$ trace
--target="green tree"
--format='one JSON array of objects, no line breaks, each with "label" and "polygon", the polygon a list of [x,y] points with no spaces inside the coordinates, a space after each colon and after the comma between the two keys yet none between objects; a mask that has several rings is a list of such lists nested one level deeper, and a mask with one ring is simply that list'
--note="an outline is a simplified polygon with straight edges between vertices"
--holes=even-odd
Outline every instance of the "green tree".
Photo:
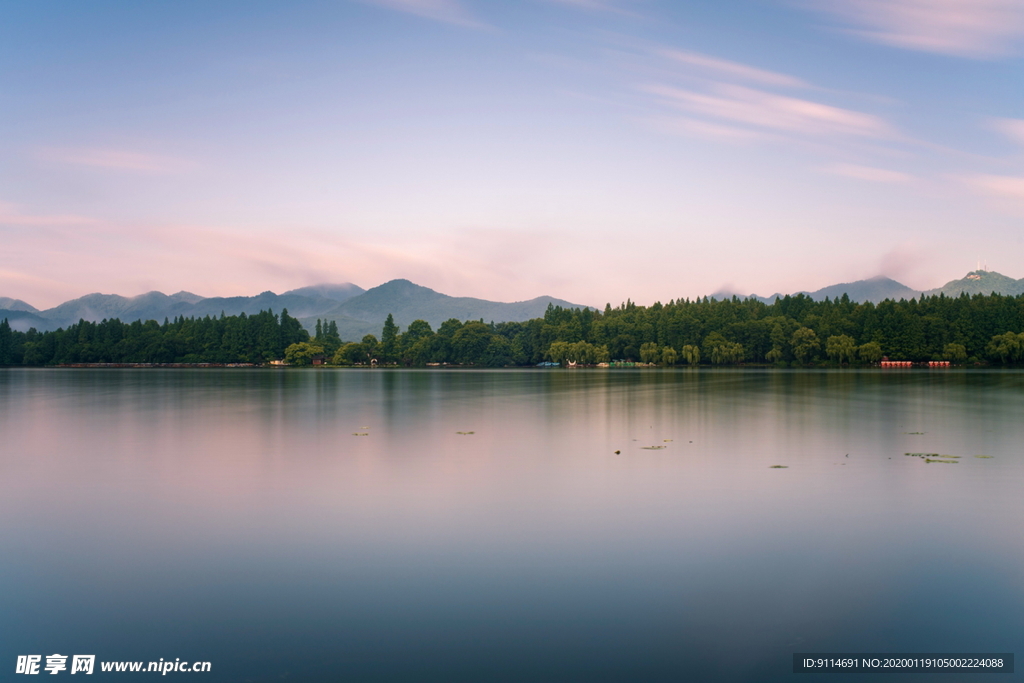
[{"label": "green tree", "polygon": [[829,337],[826,342],[826,352],[828,356],[841,364],[845,361],[850,363],[854,358],[856,351],[855,343],[853,338],[845,334],[843,335],[834,335]]},{"label": "green tree", "polygon": [[796,357],[801,363],[805,364],[815,356],[820,347],[820,342],[818,336],[812,329],[805,327],[799,327],[793,334],[791,341],[793,352]]},{"label": "green tree", "polygon": [[362,339],[360,343],[363,357],[360,361],[370,365],[374,361],[380,362],[379,356],[380,344],[375,336],[371,334],[367,334]]},{"label": "green tree", "polygon": [[688,344],[683,346],[681,350],[681,354],[684,360],[691,365],[698,365],[701,359],[701,349],[697,346]]},{"label": "green tree", "polygon": [[670,346],[666,346],[662,352],[661,362],[666,366],[671,366],[675,365],[678,359],[678,355],[674,348]]},{"label": "green tree", "polygon": [[[399,336],[397,343],[399,357],[402,362],[408,364],[421,364],[430,361],[426,360],[419,361],[416,357],[421,353],[413,353],[413,350],[421,340],[428,339],[434,336],[433,331],[429,323],[423,320],[418,319],[411,322],[406,331]],[[421,351],[425,347],[420,347]]]},{"label": "green tree", "polygon": [[389,313],[383,326],[382,335],[380,342],[379,361],[385,363],[389,363],[393,362],[397,359],[396,355],[397,349],[398,328],[393,319],[393,315]]},{"label": "green tree", "polygon": [[958,343],[950,343],[945,345],[943,352],[943,358],[955,363],[959,363],[965,361],[968,356],[965,346]]},{"label": "green tree", "polygon": [[569,360],[569,356],[571,352],[571,345],[567,342],[561,341],[551,342],[546,355],[550,361],[565,364]]},{"label": "green tree", "polygon": [[872,341],[861,345],[858,349],[858,353],[861,359],[872,363],[880,361],[884,354],[881,346],[879,343]]},{"label": "green tree", "polygon": [[1020,360],[1024,346],[1024,334],[1018,334],[1011,332],[1005,332],[1005,333],[993,336],[986,349],[989,355],[994,358],[998,357],[1002,363],[1013,362]]},{"label": "green tree", "polygon": [[654,363],[661,359],[661,351],[656,343],[652,342],[646,342],[641,345],[639,353],[642,362],[647,363]]},{"label": "green tree", "polygon": [[452,337],[451,343],[452,353],[456,362],[464,364],[476,364],[483,363],[486,351],[494,335],[489,326],[479,321],[471,321],[462,326]]},{"label": "green tree", "polygon": [[288,346],[285,351],[285,359],[289,364],[296,365],[310,365],[314,356],[324,355],[324,347],[317,344],[309,342],[298,342]]},{"label": "green tree", "polygon": [[366,355],[362,344],[353,342],[340,345],[333,355],[332,360],[333,365],[352,365],[356,363],[364,362]]}]

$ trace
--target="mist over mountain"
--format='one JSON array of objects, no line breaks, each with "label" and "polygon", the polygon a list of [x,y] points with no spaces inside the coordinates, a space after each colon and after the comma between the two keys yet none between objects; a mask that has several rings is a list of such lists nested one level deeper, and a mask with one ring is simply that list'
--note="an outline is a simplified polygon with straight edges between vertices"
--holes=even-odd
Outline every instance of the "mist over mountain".
[{"label": "mist over mountain", "polygon": [[20,311],[33,312],[38,312],[36,308],[19,299],[14,299],[6,297],[0,297],[0,310]]},{"label": "mist over mountain", "polygon": [[506,303],[467,297],[451,297],[401,278],[388,282],[349,299],[324,314],[300,319],[307,328],[315,323],[315,317],[336,321],[342,338],[358,340],[367,334],[379,335],[387,314],[392,314],[396,324],[403,328],[416,319],[426,320],[435,329],[447,319],[455,318],[461,321],[482,319],[486,322],[523,321],[543,316],[549,304],[566,308],[585,308],[585,306],[547,296],[538,297],[527,301]]},{"label": "mist over mountain", "polygon": [[197,317],[246,314],[250,315],[269,309],[279,314],[284,308],[312,332],[317,319],[336,321],[343,340],[358,340],[367,334],[379,335],[387,315],[392,313],[397,324],[404,327],[416,319],[426,320],[435,328],[450,317],[461,320],[482,319],[488,322],[521,321],[543,316],[549,303],[557,306],[581,308],[585,306],[546,296],[522,302],[505,303],[466,297],[452,297],[404,280],[394,280],[367,291],[351,283],[317,285],[292,290],[279,295],[269,291],[250,297],[203,297],[186,291],[168,295],[155,291],[133,297],[94,293],[68,301],[46,311],[38,311],[25,302],[12,299],[0,300],[22,308],[0,308],[0,320],[7,318],[13,329],[25,331],[33,327],[41,331],[66,327],[82,319],[93,322],[115,318],[123,321],[172,319],[178,316]]},{"label": "mist over mountain", "polygon": [[[964,278],[950,281],[941,287],[925,291],[915,290],[890,278],[882,276],[824,287],[818,290],[794,292],[791,296],[803,294],[816,301],[841,298],[845,293],[852,301],[878,303],[887,299],[895,300],[917,298],[923,296],[936,296],[940,294],[950,297],[956,297],[963,293],[970,295],[996,293],[1006,295],[1024,294],[1024,279],[1016,280],[993,271],[978,270],[968,273]],[[753,294],[744,296],[734,292],[720,291],[712,295],[718,299],[736,296],[743,298],[755,298],[769,305],[786,294],[779,293],[764,297]]]},{"label": "mist over mountain", "polygon": [[339,302],[345,301],[366,291],[362,288],[351,283],[345,283],[341,284],[324,284],[309,286],[284,292],[284,296],[291,295],[303,296],[313,298],[321,298],[328,299]]},{"label": "mist over mountain", "polygon": [[[254,296],[206,297],[183,291],[170,295],[155,291],[133,297],[95,293],[65,302],[43,312],[20,300],[0,296],[0,320],[7,319],[14,330],[25,331],[32,328],[43,331],[66,327],[83,319],[94,322],[115,317],[123,321],[172,319],[178,316],[197,317],[259,313],[264,310],[280,311],[286,309],[312,332],[317,319],[336,322],[343,340],[358,340],[368,334],[379,335],[387,315],[392,314],[397,325],[404,328],[417,319],[427,320],[434,329],[449,318],[490,322],[523,321],[543,316],[549,304],[566,308],[582,308],[586,306],[544,295],[527,301],[506,303],[468,297],[452,297],[403,279],[397,279],[367,290],[351,283],[323,284],[294,289],[281,294],[267,291]],[[828,298],[837,299],[846,294],[851,301],[878,303],[886,299],[900,300],[941,294],[951,296],[997,293],[1007,295],[1024,294],[1024,279],[1016,280],[993,271],[977,270],[935,289],[922,292],[883,276],[828,286],[812,292],[797,292],[818,301]],[[711,296],[718,299],[734,296],[757,299],[769,305],[784,294],[765,297],[720,291]]]}]

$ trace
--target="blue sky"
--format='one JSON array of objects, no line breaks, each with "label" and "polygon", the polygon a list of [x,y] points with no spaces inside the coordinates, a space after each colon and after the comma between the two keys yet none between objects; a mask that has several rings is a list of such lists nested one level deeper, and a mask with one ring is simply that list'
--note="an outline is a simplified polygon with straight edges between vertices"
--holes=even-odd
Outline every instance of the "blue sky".
[{"label": "blue sky", "polygon": [[842,0],[749,2],[369,0],[331,3],[65,2],[4,3],[0,8],[0,291],[43,308],[95,290],[131,295],[154,289],[226,296],[348,280],[367,288],[400,276],[453,295],[517,301],[547,293],[594,306],[631,298],[642,303],[727,290],[765,295],[885,274],[919,289],[937,286],[983,263],[1012,277],[1024,277],[1024,5],[1018,0]]}]

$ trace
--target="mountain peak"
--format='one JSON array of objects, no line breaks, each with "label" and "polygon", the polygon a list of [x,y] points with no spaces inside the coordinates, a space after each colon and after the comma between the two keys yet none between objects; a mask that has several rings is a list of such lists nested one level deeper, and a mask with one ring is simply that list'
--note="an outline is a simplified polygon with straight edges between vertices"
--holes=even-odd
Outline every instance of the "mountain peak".
[{"label": "mountain peak", "polygon": [[303,287],[287,291],[281,296],[287,296],[291,295],[315,298],[328,299],[339,303],[353,297],[363,293],[364,289],[350,282],[337,284],[325,283]]},{"label": "mountain peak", "polygon": [[968,273],[963,279],[950,281],[941,287],[924,293],[930,295],[937,295],[942,294],[949,297],[957,297],[963,294],[969,295],[998,293],[1008,295],[1024,294],[1024,280],[1017,280],[993,271],[979,269]]},{"label": "mountain peak", "polygon": [[19,299],[15,299],[7,297],[0,297],[0,309],[5,310],[29,312],[38,312],[38,309]]}]

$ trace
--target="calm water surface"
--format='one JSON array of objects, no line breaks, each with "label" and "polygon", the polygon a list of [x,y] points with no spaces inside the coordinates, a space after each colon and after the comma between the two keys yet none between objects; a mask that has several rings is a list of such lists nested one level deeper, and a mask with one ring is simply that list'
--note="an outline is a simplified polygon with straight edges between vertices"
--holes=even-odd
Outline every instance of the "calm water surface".
[{"label": "calm water surface", "polygon": [[[1024,652],[1024,374],[1015,372],[701,371],[527,371],[1,370],[0,386],[0,680],[12,679],[16,654],[94,653],[98,660],[209,660],[209,674],[168,674],[210,681],[792,681],[792,652]],[[927,463],[906,451],[959,455],[957,464]],[[955,680],[1007,681],[1002,675],[954,676]],[[97,674],[99,678],[151,679],[153,674]],[[952,679],[916,673],[917,681]],[[830,677],[804,673],[807,683]]]}]

